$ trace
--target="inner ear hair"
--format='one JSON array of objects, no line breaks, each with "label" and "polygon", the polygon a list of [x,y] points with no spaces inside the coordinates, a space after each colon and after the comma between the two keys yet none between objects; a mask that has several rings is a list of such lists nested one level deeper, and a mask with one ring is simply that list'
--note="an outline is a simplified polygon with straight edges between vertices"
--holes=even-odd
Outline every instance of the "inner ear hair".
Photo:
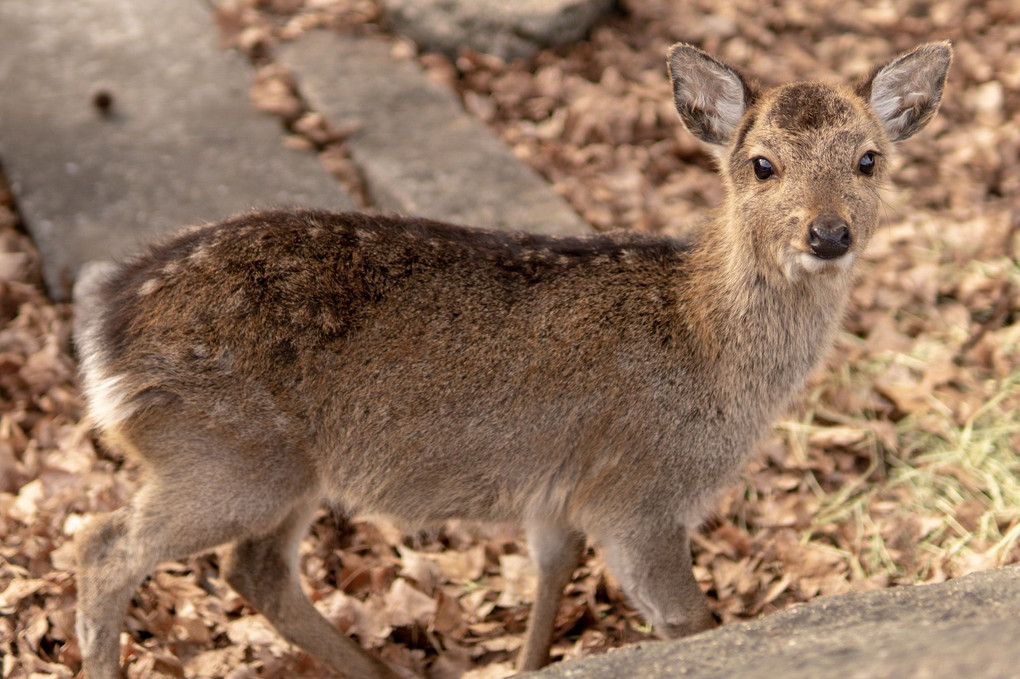
[{"label": "inner ear hair", "polygon": [[898,141],[908,138],[924,127],[935,115],[939,107],[952,56],[951,42],[943,41],[925,44],[875,69],[866,77],[855,84],[856,92],[868,101],[885,127],[892,141]]},{"label": "inner ear hair", "polygon": [[684,124],[693,135],[703,142],[714,145],[727,145],[747,109],[757,97],[757,89],[735,69],[713,58],[698,48],[685,44],[677,44],[670,49],[668,59],[669,69],[673,86],[674,102]]}]

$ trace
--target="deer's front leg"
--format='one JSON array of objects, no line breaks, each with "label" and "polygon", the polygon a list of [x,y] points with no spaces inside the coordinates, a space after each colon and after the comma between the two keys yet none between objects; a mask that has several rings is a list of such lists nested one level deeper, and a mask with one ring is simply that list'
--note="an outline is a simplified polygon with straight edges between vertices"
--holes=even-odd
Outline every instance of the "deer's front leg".
[{"label": "deer's front leg", "polygon": [[717,625],[707,605],[705,596],[693,575],[690,545],[687,529],[682,525],[659,525],[632,527],[628,530],[621,530],[603,543],[608,564],[628,595],[659,636],[674,638],[695,634]]}]

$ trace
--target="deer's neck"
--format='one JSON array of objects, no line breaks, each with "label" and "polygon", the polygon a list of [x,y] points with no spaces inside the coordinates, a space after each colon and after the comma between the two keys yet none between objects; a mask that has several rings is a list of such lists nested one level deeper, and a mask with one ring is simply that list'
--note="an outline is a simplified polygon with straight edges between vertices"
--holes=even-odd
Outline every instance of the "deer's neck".
[{"label": "deer's neck", "polygon": [[697,345],[705,358],[716,363],[719,373],[726,376],[721,385],[743,399],[756,399],[769,409],[782,406],[802,384],[810,371],[825,354],[844,312],[852,276],[847,271],[790,281],[777,264],[763,261],[746,246],[734,245],[720,229],[709,229],[692,255],[692,275],[684,292],[697,332]]}]

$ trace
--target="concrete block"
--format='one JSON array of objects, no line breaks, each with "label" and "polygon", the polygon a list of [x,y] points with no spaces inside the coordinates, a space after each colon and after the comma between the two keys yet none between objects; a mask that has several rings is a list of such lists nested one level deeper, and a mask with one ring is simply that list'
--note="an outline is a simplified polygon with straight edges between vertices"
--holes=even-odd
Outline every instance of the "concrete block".
[{"label": "concrete block", "polygon": [[362,172],[374,201],[382,208],[401,213],[490,228],[504,228],[546,233],[583,233],[591,229],[539,174],[520,161],[485,125],[465,112],[455,94],[429,81],[415,62],[392,58],[388,44],[365,38],[346,37],[316,30],[278,48],[276,57],[296,74],[301,93],[313,110],[320,112],[335,125],[357,127],[348,142],[352,158]]},{"label": "concrete block", "polygon": [[247,99],[252,70],[241,55],[221,49],[208,6],[200,0],[3,0],[0,4],[0,139],[0,155],[25,220],[41,252],[46,283],[55,299],[65,299],[81,262],[126,255],[143,239],[184,224],[213,220],[254,207],[298,205],[349,209],[354,204],[312,154],[285,149],[278,121],[253,109]]},{"label": "concrete block", "polygon": [[670,679],[681,676],[702,679],[759,679],[763,677],[802,679],[837,676],[843,679],[931,679],[937,677],[965,677],[969,679],[1007,679],[1018,676],[1020,649],[1015,642],[1020,631],[1020,566],[1012,566],[976,573],[944,583],[901,587],[821,598],[757,620],[728,625],[679,640],[631,645],[603,655],[555,664],[538,672],[518,675],[523,679]]}]

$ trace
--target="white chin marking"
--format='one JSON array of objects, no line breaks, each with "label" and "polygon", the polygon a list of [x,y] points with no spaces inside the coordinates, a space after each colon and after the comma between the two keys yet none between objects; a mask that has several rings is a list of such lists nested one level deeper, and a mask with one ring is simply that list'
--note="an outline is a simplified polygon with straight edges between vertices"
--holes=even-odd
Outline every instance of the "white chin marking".
[{"label": "white chin marking", "polygon": [[787,258],[785,269],[786,277],[791,281],[797,280],[804,276],[811,275],[841,273],[847,271],[853,264],[855,257],[854,253],[848,253],[839,257],[830,259],[822,259],[812,254],[800,251],[796,251],[792,256]]}]

